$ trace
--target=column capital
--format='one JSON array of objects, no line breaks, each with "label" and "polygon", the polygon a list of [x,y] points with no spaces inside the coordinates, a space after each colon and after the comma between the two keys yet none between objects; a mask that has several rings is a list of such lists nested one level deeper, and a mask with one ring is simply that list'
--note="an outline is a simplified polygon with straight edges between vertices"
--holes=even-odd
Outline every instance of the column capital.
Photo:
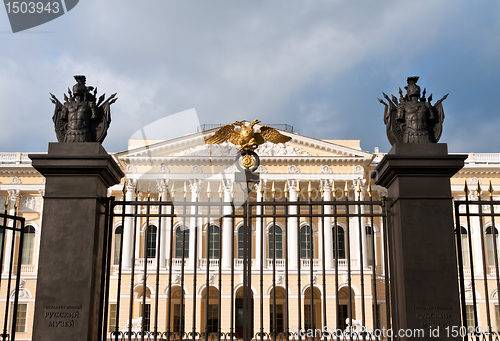
[{"label": "column capital", "polygon": [[223,190],[228,191],[230,191],[232,188],[234,181],[235,180],[229,179],[224,179],[223,178],[222,183]]},{"label": "column capital", "polygon": [[297,191],[297,189],[299,185],[299,180],[295,179],[289,179],[285,180],[287,181],[289,191]]},{"label": "column capital", "polygon": [[163,179],[156,179],[156,185],[159,192],[164,192],[168,191],[169,187],[169,183],[170,181],[169,179],[165,179],[161,178]]},{"label": "column capital", "polygon": [[124,181],[124,185],[126,189],[127,192],[131,191],[135,191],[136,185],[138,180],[130,178],[125,178]]},{"label": "column capital", "polygon": [[328,191],[332,192],[331,191],[334,184],[334,183],[333,179],[321,179],[320,181],[321,185],[325,192]]},{"label": "column capital", "polygon": [[268,180],[269,179],[261,179],[261,181],[255,185],[255,189],[257,192],[258,194],[263,188],[265,191],[266,187],[267,184]]},{"label": "column capital", "polygon": [[189,179],[189,183],[190,189],[192,193],[198,193],[199,189],[200,191],[201,183],[202,179]]},{"label": "column capital", "polygon": [[10,199],[11,201],[15,201],[15,200],[19,199],[21,191],[20,189],[8,189],[7,191]]}]

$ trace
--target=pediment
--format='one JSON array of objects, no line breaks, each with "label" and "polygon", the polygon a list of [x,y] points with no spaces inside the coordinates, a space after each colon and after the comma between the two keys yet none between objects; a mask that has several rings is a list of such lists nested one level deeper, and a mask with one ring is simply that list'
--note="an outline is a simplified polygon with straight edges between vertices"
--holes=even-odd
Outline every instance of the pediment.
[{"label": "pediment", "polygon": [[[205,157],[218,158],[235,157],[237,152],[236,147],[229,142],[225,142],[219,145],[211,145],[205,144],[205,139],[213,135],[217,130],[217,128],[202,132],[190,134],[174,139],[156,142],[132,149],[116,154],[119,159],[166,158],[199,158]],[[285,144],[275,144],[268,142],[259,146],[256,152],[262,158],[300,158],[304,157],[308,158],[315,157],[332,159],[339,158],[349,158],[361,160],[371,160],[373,154],[354,148],[345,146],[328,141],[315,139],[298,134],[280,130],[280,133],[290,136],[292,139]]]}]

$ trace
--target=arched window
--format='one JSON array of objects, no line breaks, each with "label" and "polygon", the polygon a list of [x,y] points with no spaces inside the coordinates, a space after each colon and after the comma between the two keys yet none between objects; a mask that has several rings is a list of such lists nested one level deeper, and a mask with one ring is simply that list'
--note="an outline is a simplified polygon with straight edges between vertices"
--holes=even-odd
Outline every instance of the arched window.
[{"label": "arched window", "polygon": [[493,230],[492,226],[489,226],[486,230],[486,243],[487,261],[487,265],[489,266],[493,266],[495,265],[494,244],[494,238],[496,239],[497,255],[497,260],[498,258],[498,254],[500,246],[498,243],[498,231],[495,227]]},{"label": "arched window", "polygon": [[26,225],[24,228],[24,235],[22,255],[22,264],[27,265],[35,264],[34,263],[35,241],[35,229],[34,227],[30,225]]},{"label": "arched window", "polygon": [[147,229],[146,237],[147,239],[147,243],[146,258],[155,258],[156,256],[156,245],[157,227],[153,225],[149,225]]},{"label": "arched window", "polygon": [[[469,267],[470,265],[470,261],[469,248],[467,230],[463,227],[461,225],[460,229],[460,233],[462,256],[463,266],[465,267]],[[457,251],[458,252],[458,246],[456,249]],[[457,233],[456,229],[454,233]],[[455,242],[456,244],[456,240],[455,238]],[[457,258],[458,257],[458,253],[457,254]],[[458,258],[457,259],[458,262]]]},{"label": "arched window", "polygon": [[186,260],[189,256],[189,230],[187,227],[183,226],[179,226],[176,230],[175,235],[175,253],[174,258],[182,258],[184,253],[184,257]]},{"label": "arched window", "polygon": [[244,257],[244,228],[242,224],[238,230],[237,244],[238,246],[237,253],[238,259],[243,259]]},{"label": "arched window", "polygon": [[268,248],[269,252],[268,254],[268,258],[274,258],[274,235],[276,235],[276,259],[282,259],[283,257],[283,239],[282,230],[279,226],[275,225],[270,227],[269,232],[269,239]]},{"label": "arched window", "polygon": [[123,228],[122,226],[118,226],[115,230],[114,245],[114,255],[113,257],[114,261],[114,265],[119,265],[121,246],[122,238]]},{"label": "arched window", "polygon": [[220,231],[219,227],[215,225],[210,225],[209,230],[209,259],[218,259],[220,255],[220,242],[219,244]]},{"label": "arched window", "polygon": [[312,239],[312,233],[311,229],[309,225],[304,225],[300,230],[300,251],[301,259],[309,259],[311,256],[310,249],[311,251],[311,246],[314,247],[311,245]]},{"label": "arched window", "polygon": [[367,265],[369,266],[373,266],[374,264],[374,253],[373,255],[374,250],[374,246],[373,241],[374,243],[374,237],[373,230],[371,226],[367,225],[365,228],[366,234],[366,241]]},{"label": "arched window", "polygon": [[[332,228],[333,244],[333,248],[334,252],[333,256],[334,260],[336,258],[335,249],[337,243],[337,247],[338,259],[345,259],[345,241],[344,230],[341,226],[337,225],[337,228],[333,227]],[[336,239],[335,229],[337,229],[337,237]]]}]

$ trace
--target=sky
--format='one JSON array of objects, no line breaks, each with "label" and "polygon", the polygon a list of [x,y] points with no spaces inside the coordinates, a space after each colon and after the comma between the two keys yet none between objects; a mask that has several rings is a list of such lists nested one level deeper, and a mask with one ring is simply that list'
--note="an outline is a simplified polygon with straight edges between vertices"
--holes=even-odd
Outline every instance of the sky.
[{"label": "sky", "polygon": [[[87,75],[87,85],[97,86],[99,95],[117,93],[118,101],[111,106],[112,122],[103,145],[109,153],[127,150],[128,139],[141,128],[159,121],[174,124],[177,120],[162,120],[168,116],[195,108],[198,121],[189,119],[189,124],[227,124],[234,121],[259,119],[265,124],[289,124],[300,134],[320,139],[360,139],[362,149],[371,152],[378,146],[383,153],[390,149],[383,121],[384,106],[378,102],[383,92],[398,96],[398,87],[404,88],[408,76],[420,76],[419,85],[433,95],[434,101],[449,93],[444,103],[445,118],[441,142],[447,143],[450,152],[500,152],[500,111],[496,86],[500,78],[500,2],[496,0],[473,1],[463,0],[380,1],[314,0],[215,0],[205,1],[183,0],[81,0],[75,8],[55,20],[25,31],[13,34],[5,10],[0,9],[0,113],[3,130],[0,136],[0,152],[46,152],[48,142],[57,142],[52,120],[54,109],[49,92],[63,101],[63,95],[75,82],[73,75]],[[173,138],[171,126],[164,135],[150,138]]]}]

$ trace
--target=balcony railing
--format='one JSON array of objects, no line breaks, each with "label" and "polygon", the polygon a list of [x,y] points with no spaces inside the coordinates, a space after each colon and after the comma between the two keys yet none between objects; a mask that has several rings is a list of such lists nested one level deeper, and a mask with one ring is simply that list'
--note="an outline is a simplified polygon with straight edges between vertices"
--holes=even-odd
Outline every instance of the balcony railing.
[{"label": "balcony railing", "polygon": [[[237,268],[241,268],[239,269],[243,268],[243,259],[234,259],[234,267]],[[252,259],[252,267],[255,267],[256,265],[255,259]]]},{"label": "balcony railing", "polygon": [[35,273],[35,265],[33,264],[24,264],[22,265],[21,266],[21,272],[24,273]]},{"label": "balcony railing", "polygon": [[[311,264],[311,260],[309,259],[301,259],[300,264],[301,268],[309,268]],[[320,268],[321,264],[319,259],[313,259],[313,268]]]},{"label": "balcony railing", "polygon": [[[210,259],[209,262],[209,267],[212,268],[218,268],[219,266],[219,259]],[[199,260],[199,266],[202,267],[206,267],[207,265],[207,259],[203,258]]]},{"label": "balcony railing", "polygon": [[139,258],[135,259],[135,265],[137,266],[141,266],[143,267],[147,260],[147,265],[148,267],[157,265],[156,264],[156,259],[154,258]]},{"label": "balcony railing", "polygon": [[[276,259],[275,262],[276,269],[285,269],[285,264],[286,260],[284,259]],[[267,268],[273,269],[273,259],[269,258],[267,260]]]},{"label": "balcony railing", "polygon": [[[172,261],[172,268],[181,268],[182,266],[182,258],[173,258]],[[184,265],[185,267],[188,266],[188,258],[185,258],[184,261]],[[167,264],[168,267],[169,262],[167,259],[166,265]]]}]

